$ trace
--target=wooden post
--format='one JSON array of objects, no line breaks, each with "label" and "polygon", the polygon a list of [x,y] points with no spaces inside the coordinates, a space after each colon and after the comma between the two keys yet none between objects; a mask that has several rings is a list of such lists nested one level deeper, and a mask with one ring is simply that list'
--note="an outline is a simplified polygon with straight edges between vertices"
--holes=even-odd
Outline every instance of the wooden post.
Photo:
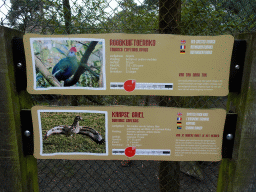
[{"label": "wooden post", "polygon": [[1,92],[0,97],[0,164],[0,191],[10,191],[17,192],[21,191],[26,192],[39,191],[37,173],[37,160],[32,156],[23,156],[21,134],[20,111],[22,109],[30,109],[32,106],[32,101],[30,95],[25,91],[17,93],[15,85],[14,67],[13,60],[12,46],[11,42],[14,37],[23,37],[23,33],[16,30],[10,29],[0,26],[0,88]]},{"label": "wooden post", "polygon": [[242,89],[240,94],[236,93],[229,93],[228,101],[227,106],[227,111],[230,110],[238,114],[234,147],[232,159],[223,159],[219,171],[218,185],[217,192],[226,192],[255,191],[256,187],[255,181],[256,181],[256,135],[256,33],[252,33],[250,34],[241,34],[236,36],[235,39],[241,39],[246,40],[247,44],[245,63],[243,75],[242,85]]},{"label": "wooden post", "polygon": [[[181,1],[179,0],[168,0],[170,1],[163,0],[159,0],[159,33],[164,34],[179,34],[180,32],[180,25],[179,27],[181,16]],[[159,177],[160,191],[163,192],[178,192],[180,188],[180,176],[179,178],[180,172],[180,166],[179,162],[173,161],[162,161],[160,162],[159,171]],[[167,97],[158,97],[158,102],[159,106],[165,106],[168,104],[165,101]]]}]

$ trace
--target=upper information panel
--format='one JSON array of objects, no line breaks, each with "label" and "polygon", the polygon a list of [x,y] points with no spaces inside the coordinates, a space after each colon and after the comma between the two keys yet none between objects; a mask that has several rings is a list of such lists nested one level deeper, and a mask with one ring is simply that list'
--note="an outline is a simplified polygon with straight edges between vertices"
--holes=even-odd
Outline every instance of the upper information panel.
[{"label": "upper information panel", "polygon": [[30,94],[53,94],[76,95],[156,95],[179,96],[226,96],[228,91],[230,64],[234,40],[233,36],[228,35],[216,36],[187,36],[159,34],[136,35],[134,34],[104,34],[62,35],[48,35],[25,34],[24,38],[24,42],[27,66],[27,76],[28,82],[27,89]]}]

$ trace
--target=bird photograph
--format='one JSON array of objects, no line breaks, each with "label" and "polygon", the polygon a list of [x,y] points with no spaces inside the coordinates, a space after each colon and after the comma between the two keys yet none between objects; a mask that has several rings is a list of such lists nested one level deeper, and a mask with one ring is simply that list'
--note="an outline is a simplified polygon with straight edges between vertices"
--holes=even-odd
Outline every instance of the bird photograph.
[{"label": "bird photograph", "polygon": [[89,153],[102,154],[106,153],[106,141],[105,143],[106,136],[105,117],[105,113],[73,112],[40,112],[41,124],[42,145],[43,153],[49,154],[50,153],[65,153],[74,152]]},{"label": "bird photograph", "polygon": [[52,40],[41,38],[35,38],[32,42],[33,47],[32,51],[34,55],[34,60],[33,64],[35,65],[34,69],[36,84],[36,89],[55,88],[61,87],[63,88],[67,87],[77,89],[89,88],[90,89],[101,88],[104,84],[103,80],[104,72],[104,60],[103,56],[104,48],[103,46],[104,44],[102,40],[96,41],[92,41],[88,39],[83,38],[79,39],[69,39],[67,40],[59,38],[55,38]]}]

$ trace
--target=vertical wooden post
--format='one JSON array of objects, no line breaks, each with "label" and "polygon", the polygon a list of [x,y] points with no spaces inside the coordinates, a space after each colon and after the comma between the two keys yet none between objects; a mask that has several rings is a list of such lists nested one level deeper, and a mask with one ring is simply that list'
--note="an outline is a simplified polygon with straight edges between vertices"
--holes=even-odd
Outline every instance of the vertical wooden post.
[{"label": "vertical wooden post", "polygon": [[[179,0],[159,0],[159,33],[164,34],[179,34],[180,32],[180,26],[179,26],[181,18],[181,1]],[[180,166],[179,162],[171,161],[162,161],[160,162],[159,171],[159,175],[160,191],[163,192],[178,192],[180,187],[180,176],[179,178],[180,172]],[[168,103],[164,102],[167,97],[160,97],[159,100],[158,104],[161,106],[166,106],[167,104]]]},{"label": "vertical wooden post", "polygon": [[241,34],[236,36],[235,39],[241,39],[246,40],[247,46],[243,78],[242,83],[242,88],[241,93],[229,93],[228,101],[227,105],[228,109],[238,114],[238,119],[236,129],[235,141],[234,146],[233,155],[232,159],[223,159],[220,168],[219,172],[218,185],[217,192],[226,192],[255,191],[256,187],[255,181],[256,179],[256,141],[255,143],[256,137],[256,33],[251,34]]},{"label": "vertical wooden post", "polygon": [[15,192],[22,191],[26,192],[39,191],[37,173],[37,160],[32,156],[23,156],[21,135],[20,112],[21,109],[30,109],[32,105],[32,101],[29,94],[25,91],[17,93],[15,85],[14,67],[13,60],[12,46],[11,42],[14,37],[22,37],[24,33],[3,27],[0,27],[0,88],[1,92],[0,97],[0,164],[0,191],[11,191]]}]

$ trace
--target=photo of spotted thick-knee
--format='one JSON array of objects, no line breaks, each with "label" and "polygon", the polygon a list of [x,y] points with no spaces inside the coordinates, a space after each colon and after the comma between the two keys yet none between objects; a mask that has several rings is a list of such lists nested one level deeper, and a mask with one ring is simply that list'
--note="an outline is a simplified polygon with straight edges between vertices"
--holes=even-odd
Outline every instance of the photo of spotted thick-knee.
[{"label": "photo of spotted thick-knee", "polygon": [[82,117],[80,116],[76,116],[74,119],[73,123],[71,126],[65,125],[61,125],[53,128],[48,131],[47,132],[44,137],[44,140],[48,138],[50,135],[55,134],[64,134],[67,136],[65,137],[73,136],[73,134],[81,134],[89,137],[90,139],[98,144],[104,144],[105,142],[105,141],[99,133],[98,131],[97,131],[93,128],[86,126],[81,126],[79,125],[79,121],[84,121]]}]

